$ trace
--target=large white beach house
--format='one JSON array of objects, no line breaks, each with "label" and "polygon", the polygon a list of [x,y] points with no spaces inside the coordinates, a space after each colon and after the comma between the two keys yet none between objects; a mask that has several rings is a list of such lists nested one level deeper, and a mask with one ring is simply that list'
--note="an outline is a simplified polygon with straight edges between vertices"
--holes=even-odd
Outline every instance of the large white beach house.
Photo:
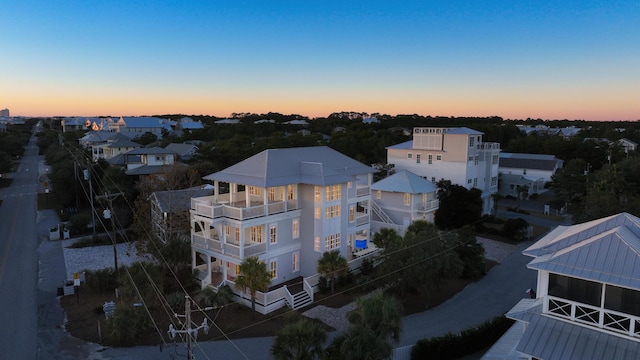
[{"label": "large white beach house", "polygon": [[407,170],[434,183],[442,179],[449,180],[454,184],[461,185],[468,189],[476,188],[482,191],[483,207],[483,214],[491,214],[492,206],[491,194],[498,192],[498,172],[500,148],[500,143],[487,143],[482,141],[483,133],[466,127],[455,128],[419,127],[413,129],[413,140],[392,146],[387,148],[387,164],[394,164],[396,170]]},{"label": "large white beach house", "polygon": [[[233,285],[243,259],[253,256],[264,262],[271,273],[273,287],[299,277],[304,278],[306,296],[313,297],[313,284],[307,283],[308,277],[316,276],[318,260],[324,252],[336,249],[349,261],[372,251],[373,247],[370,237],[370,209],[372,174],[377,171],[326,146],[266,150],[219,172],[208,175],[205,179],[213,182],[213,194],[205,197],[193,198],[191,202],[191,233],[193,268],[199,270],[202,286],[232,285],[236,294],[242,297],[242,289],[236,289]],[[285,287],[272,294],[261,294],[257,301],[257,311],[267,312],[286,304],[296,309],[294,296]]]}]

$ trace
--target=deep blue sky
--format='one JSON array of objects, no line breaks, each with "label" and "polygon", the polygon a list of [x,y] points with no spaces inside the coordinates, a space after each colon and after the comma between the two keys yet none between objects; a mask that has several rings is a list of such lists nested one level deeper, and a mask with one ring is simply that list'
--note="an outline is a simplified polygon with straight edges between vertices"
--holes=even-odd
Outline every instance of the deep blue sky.
[{"label": "deep blue sky", "polygon": [[309,116],[324,116],[336,111],[353,111],[454,116],[476,116],[497,115],[509,118],[612,120],[640,120],[640,1],[400,1],[227,1],[44,1],[0,0],[0,108],[8,107],[14,115],[133,115],[175,113],[227,116],[233,112],[267,112],[296,113]]}]

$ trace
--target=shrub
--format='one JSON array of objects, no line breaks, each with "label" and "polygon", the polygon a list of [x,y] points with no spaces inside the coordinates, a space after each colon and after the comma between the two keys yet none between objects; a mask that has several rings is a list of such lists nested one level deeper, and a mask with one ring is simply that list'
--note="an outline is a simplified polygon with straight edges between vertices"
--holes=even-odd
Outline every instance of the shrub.
[{"label": "shrub", "polygon": [[113,316],[109,318],[109,340],[115,345],[129,345],[134,344],[132,340],[137,339],[149,329],[151,325],[151,321],[149,316],[145,309],[141,307],[123,304],[117,306]]},{"label": "shrub", "polygon": [[103,269],[94,271],[85,270],[85,285],[91,289],[95,291],[100,292],[112,291],[116,286],[114,269],[110,268]]},{"label": "shrub", "polygon": [[180,292],[175,292],[166,296],[166,300],[169,306],[175,314],[176,313],[180,313],[184,312],[185,304],[185,297],[184,293]]},{"label": "shrub", "polygon": [[513,239],[516,241],[521,241],[525,238],[527,227],[528,229],[529,224],[527,221],[521,218],[514,219],[508,219],[505,223],[502,230],[502,235]]},{"label": "shrub", "polygon": [[484,349],[495,343],[512,325],[514,321],[503,316],[499,316],[488,321],[475,328],[467,329],[462,331],[458,334],[448,333],[442,336],[426,339],[419,340],[413,348],[411,352],[411,359],[454,359],[474,353]]}]

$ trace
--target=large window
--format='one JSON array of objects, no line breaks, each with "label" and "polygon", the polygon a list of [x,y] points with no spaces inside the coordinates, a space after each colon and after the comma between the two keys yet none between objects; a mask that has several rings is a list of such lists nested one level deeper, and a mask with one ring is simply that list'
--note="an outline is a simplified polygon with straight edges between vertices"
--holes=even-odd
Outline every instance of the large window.
[{"label": "large window", "polygon": [[295,189],[294,185],[287,185],[287,200],[293,200],[295,197]]},{"label": "large window", "polygon": [[319,252],[321,251],[320,246],[320,238],[321,237],[318,236],[314,237],[314,251]]},{"label": "large window", "polygon": [[321,191],[319,186],[315,186],[314,191],[314,201],[319,202],[321,199]]},{"label": "large window", "polygon": [[299,252],[296,252],[292,254],[292,271],[295,272],[299,271]]},{"label": "large window", "polygon": [[276,199],[276,188],[274,187],[269,187],[268,190],[268,200],[271,201],[275,201]]},{"label": "large window", "polygon": [[411,194],[409,193],[405,193],[404,196],[404,205],[405,205],[409,206],[411,203]]},{"label": "large window", "polygon": [[340,216],[340,205],[335,205],[337,206],[330,206],[325,209],[326,211],[326,219],[330,219],[331,218]]},{"label": "large window", "polygon": [[339,200],[341,196],[340,187],[340,185],[333,185],[331,186],[327,186],[325,190],[326,192],[325,197],[326,195],[326,201]]},{"label": "large window", "polygon": [[276,260],[272,260],[271,262],[270,260],[270,274],[272,279],[276,278],[277,276],[277,262]]},{"label": "large window", "polygon": [[349,209],[349,222],[354,222],[355,216],[355,208],[354,206],[350,206]]},{"label": "large window", "polygon": [[549,274],[549,295],[564,299],[600,307],[601,303],[601,290],[602,284],[590,281],[554,274]]},{"label": "large window", "polygon": [[326,237],[325,240],[325,246],[326,250],[331,250],[336,249],[340,247],[340,234],[338,233],[339,234],[334,234]]},{"label": "large window", "polygon": [[277,236],[276,225],[274,224],[275,225],[270,225],[269,232],[269,238],[270,244],[273,244],[277,243]]},{"label": "large window", "polygon": [[299,219],[293,219],[292,224],[292,238],[295,239],[299,238],[300,233],[299,232]]},{"label": "large window", "polygon": [[416,154],[416,163],[420,163],[421,161],[421,154]]},{"label": "large window", "polygon": [[260,226],[252,226],[250,229],[250,237],[251,241],[257,243],[261,243],[262,241],[262,227]]},{"label": "large window", "polygon": [[620,287],[609,285],[607,285],[605,289],[605,308],[636,316],[640,316],[640,291]]},{"label": "large window", "polygon": [[249,193],[252,195],[257,195],[257,196],[261,195],[261,188],[253,186],[249,186]]}]

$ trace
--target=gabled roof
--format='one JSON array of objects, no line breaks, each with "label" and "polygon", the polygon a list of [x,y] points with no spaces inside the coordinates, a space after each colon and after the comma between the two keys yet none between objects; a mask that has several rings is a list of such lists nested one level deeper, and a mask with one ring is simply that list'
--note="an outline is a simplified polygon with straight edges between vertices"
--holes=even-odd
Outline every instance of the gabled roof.
[{"label": "gabled roof", "polygon": [[421,194],[437,192],[438,188],[436,185],[425,179],[409,171],[404,170],[394,174],[375,183],[371,187],[372,190],[377,190],[391,192],[395,192],[417,194]]},{"label": "gabled roof", "polygon": [[191,144],[179,143],[170,143],[164,148],[167,150],[179,155],[183,155],[194,149],[198,149],[199,148],[195,145]]},{"label": "gabled roof", "polygon": [[315,185],[330,185],[354,181],[356,175],[376,172],[378,171],[326,146],[305,147],[278,149],[268,149],[221,171],[205,176],[206,180],[227,182],[262,187],[270,187],[301,183]]},{"label": "gabled roof", "polygon": [[107,147],[112,148],[127,148],[125,147],[139,148],[142,146],[141,145],[132,141],[127,137],[123,135],[118,133],[114,133],[114,135],[109,139],[110,143]]},{"label": "gabled roof", "polygon": [[533,245],[523,251],[523,254],[537,257],[527,265],[533,269],[542,270],[588,280],[631,288],[640,289],[640,219],[628,213],[621,213],[616,215],[572,226],[559,226]]},{"label": "gabled roof", "polygon": [[209,184],[209,187],[198,187],[185,189],[165,191],[157,191],[152,193],[151,197],[154,197],[161,212],[174,212],[180,210],[189,209],[191,205],[191,198],[204,197],[212,194],[214,192]]},{"label": "gabled roof", "polygon": [[563,160],[557,159],[554,155],[540,154],[514,153],[500,153],[499,158],[499,167],[508,168],[529,169],[544,170],[551,171],[559,167]]},{"label": "gabled roof", "polygon": [[125,155],[146,155],[165,154],[174,154],[174,152],[170,150],[165,149],[158,147],[153,147],[151,148],[137,148],[125,153]]}]

